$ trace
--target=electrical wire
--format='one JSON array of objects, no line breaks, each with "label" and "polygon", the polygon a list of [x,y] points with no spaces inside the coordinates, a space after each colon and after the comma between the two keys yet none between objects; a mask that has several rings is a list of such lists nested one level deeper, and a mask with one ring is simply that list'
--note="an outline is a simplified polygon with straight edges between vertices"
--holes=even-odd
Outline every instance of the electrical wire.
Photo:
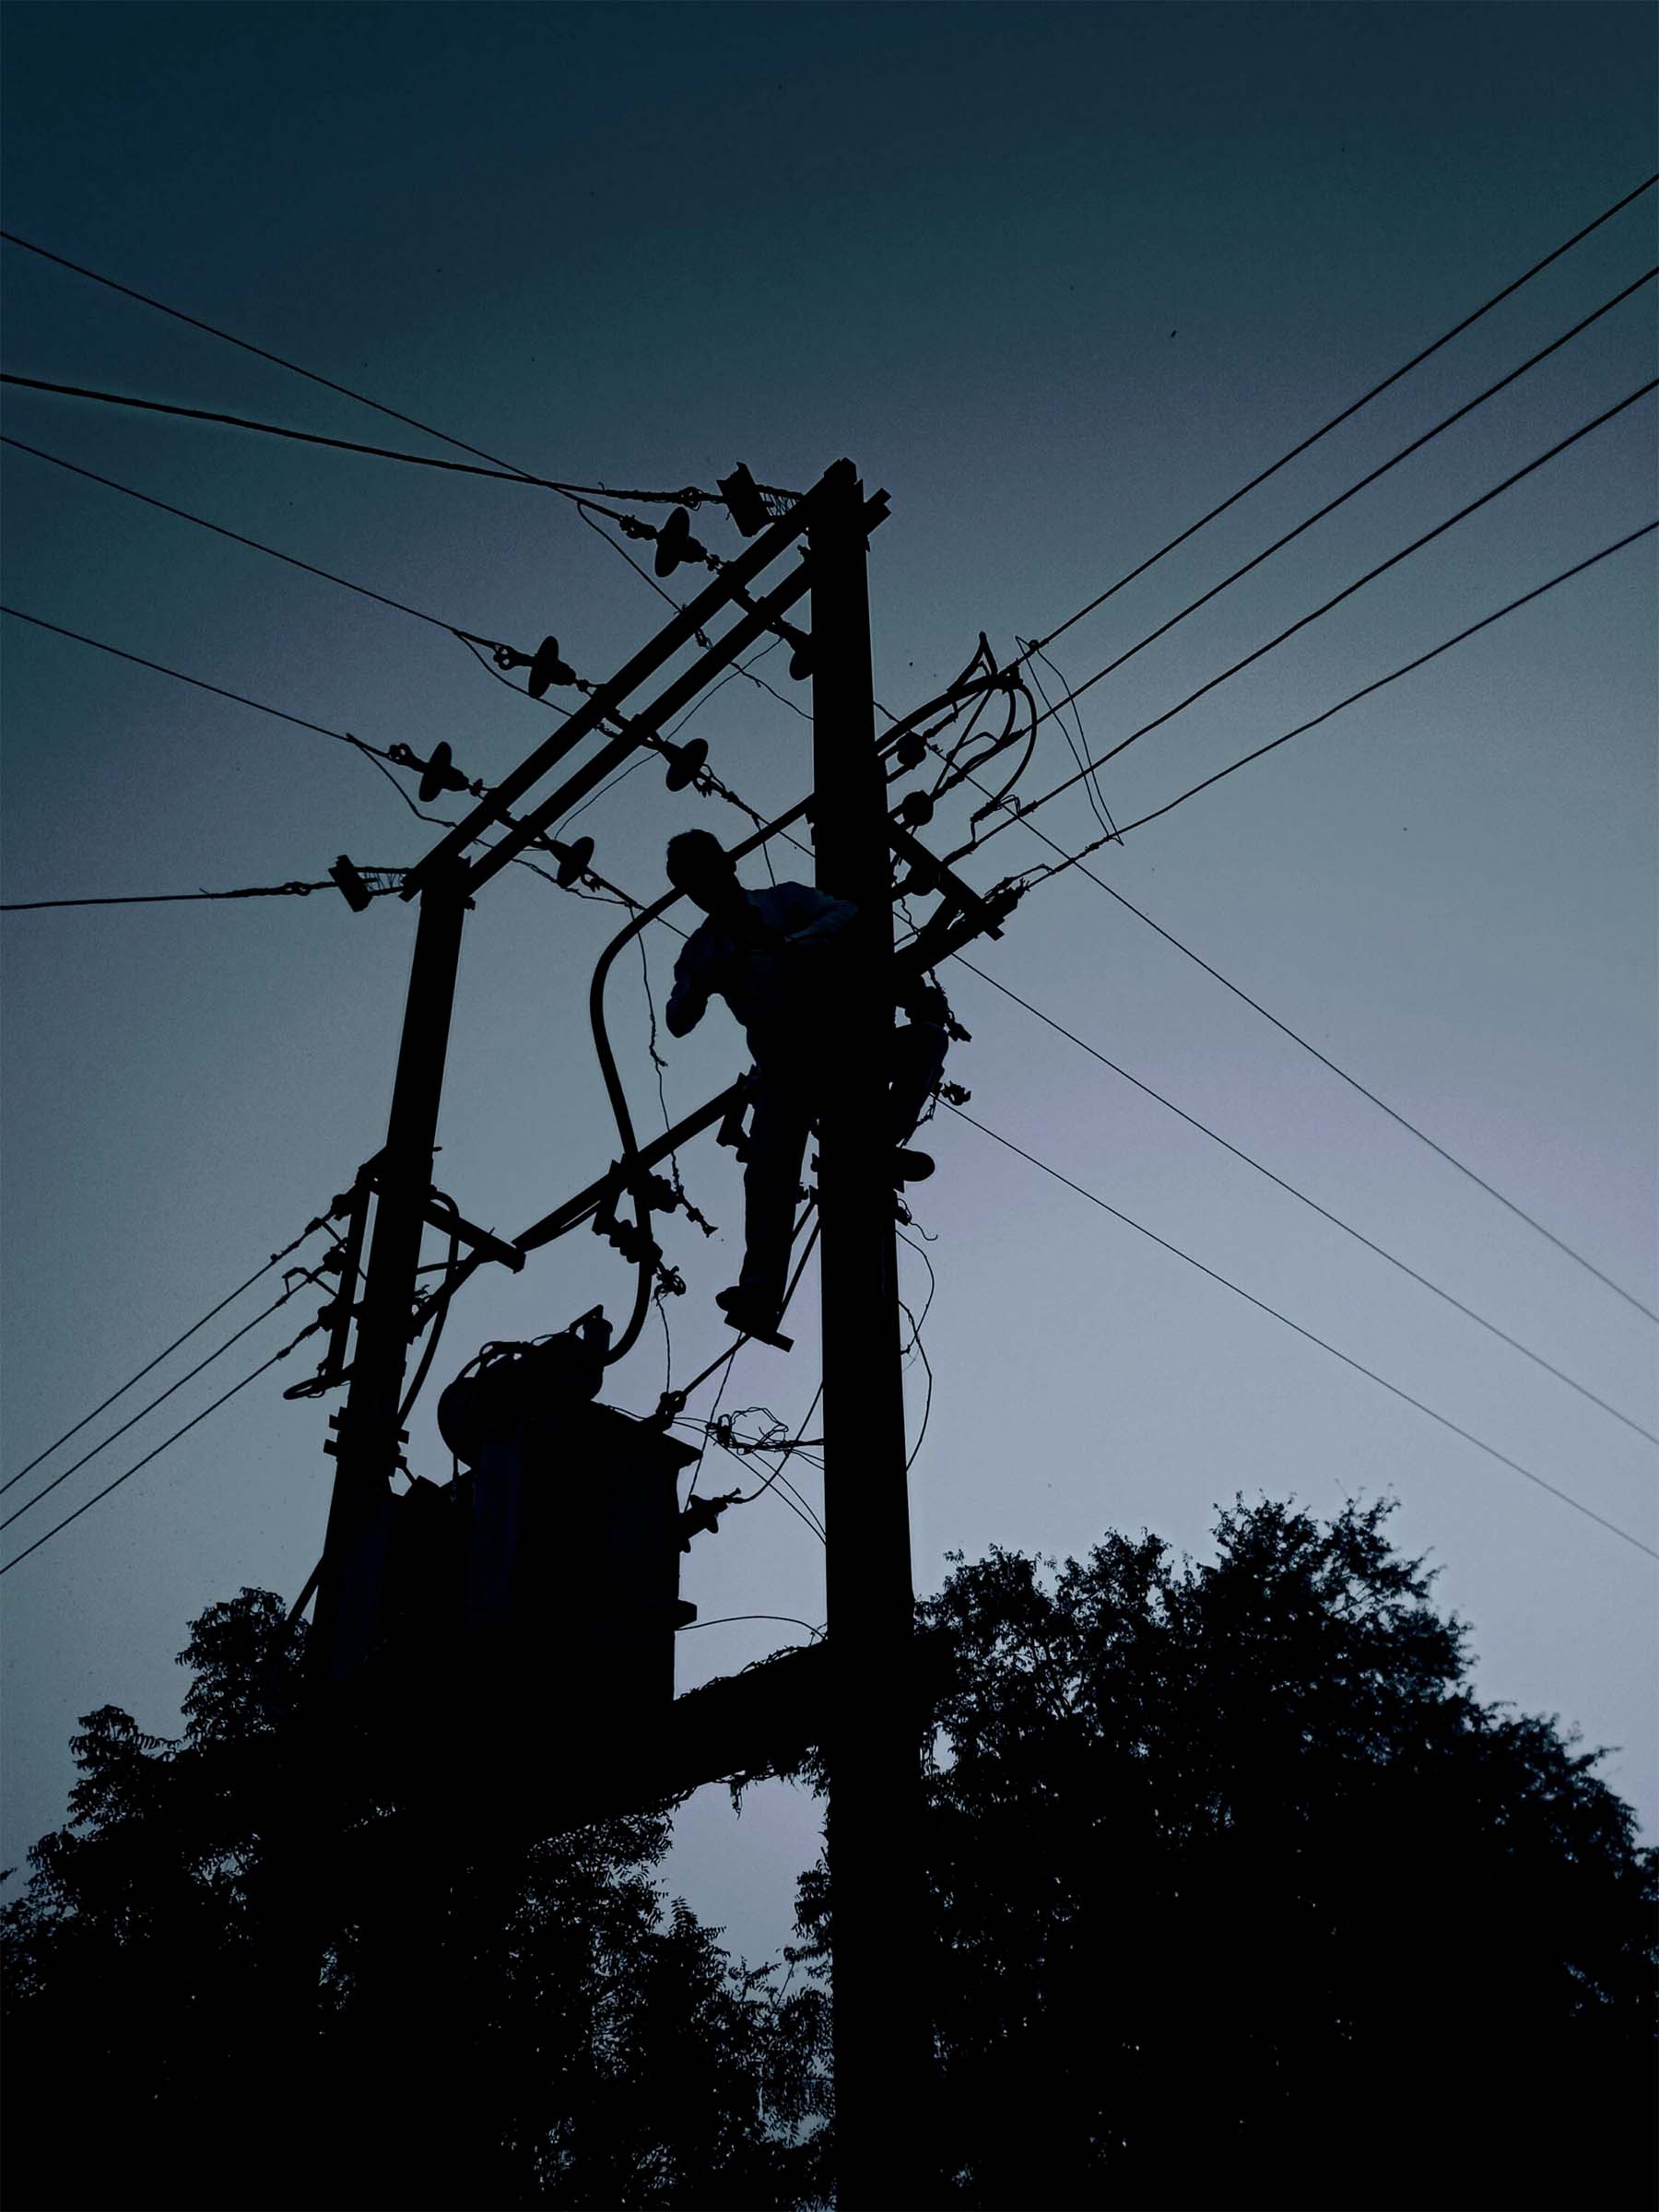
[{"label": "electrical wire", "polygon": [[[751,1339],[747,1333],[739,1333],[734,1342],[677,1394],[681,1403],[719,1368],[725,1371],[708,1419],[712,1425],[730,1378],[732,1362]],[[814,1200],[805,1210],[793,1233],[797,1237],[809,1211],[813,1216],[812,1226],[800,1258],[786,1287],[779,1318],[786,1313],[818,1238],[819,1226]],[[706,1452],[707,1437],[692,1470],[687,1500],[697,1494],[696,1486]]]},{"label": "electrical wire", "polygon": [[[748,1498],[737,1493],[731,1494],[725,1502],[732,1505],[752,1502],[754,1499],[771,1491],[779,1502],[783,1504],[823,1543],[828,1543],[825,1530],[810,1502],[787,1477],[782,1463]],[[730,1457],[736,1457],[717,1435],[710,1439]]]},{"label": "electrical wire", "polygon": [[[372,602],[401,612],[476,649],[479,646],[495,647],[500,641],[462,627],[208,519],[11,436],[0,434],[0,445],[8,446],[236,543]],[[569,711],[549,699],[530,702],[565,715]],[[528,699],[528,695],[508,682],[516,696]],[[490,666],[489,673],[507,682],[500,671]]]},{"label": "electrical wire", "polygon": [[312,1218],[293,1241],[270,1255],[265,1263],[210,1309],[94,1408],[0,1485],[2,1495],[81,1430],[245,1292],[334,1218],[335,1211]]},{"label": "electrical wire", "polygon": [[[1659,265],[1652,267],[1549,344],[1413,440],[1335,497],[1118,655],[1059,703],[1073,703],[1080,693],[1116,670],[1314,525],[1550,356],[1659,275]],[[1027,649],[1031,655],[1047,659],[1040,645],[1030,644]],[[1058,712],[1044,697],[1045,719]],[[1098,764],[1091,763],[1079,773],[1090,774]]]},{"label": "electrical wire", "polygon": [[[8,229],[0,229],[0,239],[214,337],[457,448],[522,477],[526,474],[419,420],[293,361],[48,249]],[[674,491],[627,490],[530,478],[573,499],[580,494],[598,494],[639,503],[685,504],[695,508],[713,496],[689,486]]]},{"label": "electrical wire", "polygon": [[[1076,736],[1055,712],[1034,665],[1030,669],[1041,699],[1045,716],[1055,719],[1074,760],[1084,777],[1084,793],[1097,823],[1108,841],[1117,837],[1117,831],[1099,783],[1098,772],[1088,766],[1088,745],[1079,712],[1074,701],[1072,711],[1077,725]],[[1054,673],[1064,690],[1066,680],[1047,654],[1033,646],[1030,650],[1030,664],[1040,659]],[[997,799],[991,800],[992,806],[1000,803]]]},{"label": "electrical wire", "polygon": [[271,1358],[242,1379],[182,1427],[15,1557],[0,1566],[0,1575],[11,1571],[106,1497],[253,1381],[265,1374],[323,1324],[314,1321]]},{"label": "electrical wire", "polygon": [[[720,1617],[714,1619],[690,1623],[677,1632],[681,1634],[706,1628],[735,1622],[760,1621],[781,1622],[803,1627],[815,1642],[823,1636],[824,1623],[815,1626],[794,1617],[779,1616],[768,1613],[752,1613],[736,1616]],[[789,1648],[807,1648],[797,1646]]]},{"label": "electrical wire", "polygon": [[[276,897],[299,897],[338,888],[330,879],[308,882],[294,881],[276,886],[159,894],[106,896],[0,902],[0,912],[151,903],[237,900]],[[394,887],[371,887],[371,896],[389,895]]]},{"label": "electrical wire", "polygon": [[418,1400],[434,1362],[453,1294],[465,1278],[459,1274],[460,1211],[449,1194],[433,1191],[431,1196],[434,1203],[450,1213],[451,1222],[448,1249],[444,1265],[444,1280],[435,1292],[419,1322],[423,1329],[430,1320],[430,1329],[415,1373],[398,1410],[396,1426],[401,1430]]},{"label": "electrical wire", "polygon": [[1121,835],[1140,829],[1296,736],[1331,718],[1334,714],[1409,673],[1535,599],[1659,529],[1659,522],[1650,522],[1474,623],[1427,652],[1352,693],[1321,713],[1256,748],[1160,806],[1124,826]]},{"label": "electrical wire", "polygon": [[1659,1550],[1599,1513],[1382,1375],[1212,1268],[954,1104],[948,1109],[961,1119],[1082,1197],[1343,1362],[1523,1477],[1657,1560]]},{"label": "electrical wire", "polygon": [[[1061,859],[1061,865],[1044,870],[1039,880],[1048,880],[1074,866],[1087,879],[1261,1017],[1452,1167],[1648,1319],[1659,1323],[1659,1312],[1655,1312],[1455,1154],[1212,964],[1086,864],[1082,853],[1073,853],[1023,814],[1017,818]],[[1655,525],[1650,524],[1614,544],[1485,618],[1478,628],[1498,619],[1640,536],[1649,535]],[[1442,651],[1470,633],[1465,630],[1434,651]],[[1407,665],[1419,665],[1432,653]],[[1404,667],[1394,675],[1407,673]]]},{"label": "electrical wire", "polygon": [[[391,754],[349,734],[318,724],[201,678],[8,606],[0,606],[0,613],[150,670],[347,746],[381,762],[392,762]],[[394,787],[403,792],[393,777]]]},{"label": "electrical wire", "polygon": [[[347,732],[335,730],[118,647],[8,606],[0,606],[0,613],[132,663],[306,730],[327,736],[348,747],[371,762],[386,779],[408,810],[421,821],[453,830],[458,824],[422,809],[392,771],[405,764],[392,752],[373,746]],[[512,861],[551,882],[556,880],[524,853],[514,853]],[[611,887],[602,885],[601,897],[608,893],[618,904],[635,904]],[[586,897],[577,887],[558,886]],[[491,849],[481,834],[477,841]]]},{"label": "electrical wire", "polygon": [[912,1345],[905,1349],[913,1349],[920,1356],[926,1378],[926,1388],[922,1419],[915,1441],[906,1459],[905,1471],[908,1476],[922,1447],[929,1423],[935,1386],[933,1371],[922,1339],[919,1324],[908,1305],[901,1299],[899,1305],[912,1324]]},{"label": "electrical wire", "polygon": [[[1653,378],[1638,387],[1361,575],[1329,598],[1087,763],[1084,768],[987,830],[982,844],[1016,818],[1024,819],[1126,749],[1346,601],[1659,387],[1659,378]],[[1061,704],[1072,703],[1109,672],[1101,669],[1077,687]]]},{"label": "electrical wire", "polygon": [[300,443],[435,470],[552,490],[571,500],[577,499],[577,488],[512,468],[453,461],[355,441],[230,414],[26,376],[18,373],[0,371],[0,383],[47,394],[238,429]]},{"label": "electrical wire", "polygon": [[1267,480],[1394,385],[1659,182],[1659,172],[1653,173],[1430,343],[1227,497],[1147,559],[1034,643],[1045,647]]},{"label": "electrical wire", "polygon": [[319,1278],[315,1271],[300,1270],[304,1283],[286,1288],[280,1296],[114,1430],[48,1482],[0,1523],[2,1532],[141,1420],[294,1297],[304,1284],[315,1286]]},{"label": "electrical wire", "polygon": [[[714,496],[689,485],[672,492],[575,485],[540,477],[447,432],[218,327],[49,250],[12,231],[0,229],[0,239],[277,366],[490,465],[477,475],[503,473],[507,477],[548,488],[573,502],[582,517],[665,602],[678,609],[680,604],[590,516],[586,506],[597,495],[639,503],[697,506],[714,500]],[[797,713],[806,712],[760,677],[750,675],[747,679]],[[782,492],[775,487],[759,486],[759,489],[793,500],[800,495]],[[426,456],[393,455],[421,465]],[[358,448],[370,453],[387,449]]]},{"label": "electrical wire", "polygon": [[960,964],[1100,1064],[1211,1139],[1228,1152],[1348,1236],[1651,1443],[1659,1445],[1659,1436],[1626,1414],[1464,1301],[1245,1151],[995,977],[959,955]]}]

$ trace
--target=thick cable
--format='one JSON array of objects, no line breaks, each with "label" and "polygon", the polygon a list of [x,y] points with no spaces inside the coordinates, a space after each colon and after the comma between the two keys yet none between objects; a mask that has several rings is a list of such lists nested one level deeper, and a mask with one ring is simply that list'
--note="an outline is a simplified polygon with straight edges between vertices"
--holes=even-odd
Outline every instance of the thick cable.
[{"label": "thick cable", "polygon": [[1082,1197],[1254,1306],[1501,1464],[1658,1561],[1659,1550],[1599,1513],[1371,1369],[1197,1259],[959,1107],[951,1105],[950,1112]]},{"label": "thick cable", "polygon": [[1541,1355],[1230,1140],[993,975],[959,954],[959,964],[1112,1071],[1348,1236],[1651,1443],[1659,1445],[1659,1436],[1623,1412]]},{"label": "thick cable", "polygon": [[463,1281],[457,1265],[460,1247],[459,1212],[453,1202],[445,1194],[432,1193],[433,1200],[450,1212],[452,1222],[443,1284],[435,1292],[430,1311],[430,1327],[418,1367],[398,1411],[397,1425],[401,1430],[418,1398],[435,1359],[452,1299]]},{"label": "thick cable", "polygon": [[0,1485],[2,1495],[87,1426],[264,1277],[318,1231],[326,1228],[334,1216],[326,1215],[313,1218],[290,1243],[270,1255],[266,1262],[89,1412]]},{"label": "thick cable", "polygon": [[237,429],[297,442],[446,472],[551,490],[569,499],[577,498],[576,488],[511,468],[447,460],[294,429],[223,411],[204,409],[1,371],[0,382],[47,394]]},{"label": "thick cable", "polygon": [[1033,642],[1044,648],[1157,563],[1399,381],[1659,182],[1656,171],[1430,344],[1264,469],[1055,628]]},{"label": "thick cable", "polygon": [[188,1422],[99,1491],[13,1559],[0,1566],[0,1574],[9,1571],[115,1489],[241,1391],[270,1370],[318,1329],[321,1324],[312,1323],[269,1359],[243,1378]]},{"label": "thick cable", "polygon": [[160,894],[106,896],[0,902],[0,912],[112,906],[133,904],[239,900],[276,897],[300,897],[338,888],[330,879],[312,882],[296,881],[275,886]]}]

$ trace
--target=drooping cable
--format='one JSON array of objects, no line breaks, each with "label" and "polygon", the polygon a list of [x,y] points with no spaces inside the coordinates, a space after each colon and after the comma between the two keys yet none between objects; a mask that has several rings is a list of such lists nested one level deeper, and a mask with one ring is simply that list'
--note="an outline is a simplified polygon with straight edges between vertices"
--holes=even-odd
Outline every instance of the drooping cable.
[{"label": "drooping cable", "polygon": [[1522,1477],[1658,1561],[1659,1550],[1509,1456],[1378,1372],[1257,1297],[989,1126],[953,1104],[948,1111],[1056,1181],[1313,1344]]},{"label": "drooping cable", "polygon": [[[823,1636],[824,1624],[809,1624],[795,1617],[779,1616],[768,1613],[749,1613],[745,1615],[720,1617],[710,1620],[690,1623],[677,1632],[688,1633],[697,1630],[739,1622],[764,1621],[782,1623],[803,1627],[815,1643]],[[788,1648],[809,1648],[797,1646]]]},{"label": "drooping cable", "polygon": [[265,1264],[210,1309],[94,1408],[0,1485],[2,1495],[124,1394],[194,1335],[313,1235],[326,1228],[335,1216],[333,1211],[312,1219],[293,1241],[270,1255]]}]

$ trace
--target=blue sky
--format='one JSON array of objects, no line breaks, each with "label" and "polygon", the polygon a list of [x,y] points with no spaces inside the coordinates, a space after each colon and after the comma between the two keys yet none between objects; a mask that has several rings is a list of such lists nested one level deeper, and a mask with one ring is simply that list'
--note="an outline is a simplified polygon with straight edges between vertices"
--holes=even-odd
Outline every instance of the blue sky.
[{"label": "blue sky", "polygon": [[[872,562],[878,697],[902,712],[992,641],[1048,629],[1637,183],[1651,169],[1654,27],[1638,6],[33,6],[7,9],[6,226],[536,472],[589,483],[709,484],[741,456],[766,480],[804,485],[843,452],[893,498]],[[1650,537],[1099,857],[1108,881],[1648,1304],[1653,1305],[1653,542]],[[935,1386],[912,1502],[918,1587],[994,1542],[1063,1554],[1119,1525],[1203,1553],[1217,1500],[1292,1490],[1316,1510],[1383,1489],[1473,1633],[1482,1690],[1578,1724],[1653,1829],[1653,1561],[958,1123],[917,1205],[940,1286],[924,1334]],[[382,1140],[413,918],[396,900],[354,917],[336,897],[5,916],[6,1473],[29,1458],[299,1229]],[[979,965],[1646,1426],[1655,1427],[1652,1324],[1431,1155],[1076,872],[1033,894]],[[1654,1451],[960,970],[956,1077],[986,1123],[1651,1545]],[[410,862],[429,835],[350,749],[6,620],[4,841],[7,900],[315,879],[334,857]],[[549,726],[439,633],[5,448],[6,603],[382,746],[448,738],[470,773],[498,777]],[[6,1864],[62,1813],[75,1716],[107,1700],[172,1725],[185,1618],[245,1583],[297,1592],[321,1545],[325,1407],[284,1403],[253,1387],[6,1578]],[[7,432],[483,634],[559,638],[584,674],[604,675],[656,627],[661,602],[554,496],[12,391]],[[1653,516],[1651,396],[1121,757],[1105,792],[1128,819]],[[511,871],[468,925],[440,1164],[465,1211],[512,1233],[604,1166],[613,1145],[582,1014],[587,976],[616,917]],[[1101,750],[1654,374],[1647,290],[1087,694],[1080,711]],[[1076,683],[1651,265],[1650,195],[1065,636],[1054,657]],[[443,447],[9,246],[2,249],[7,369],[441,453]],[[813,1806],[778,1790],[688,1809],[672,1879],[752,1955],[783,1936],[790,1880],[816,1848]],[[823,1615],[818,1541],[771,1498],[697,1543],[684,1582],[703,1614]],[[623,1264],[586,1236],[474,1286],[440,1364],[628,1295]],[[677,1374],[713,1357],[740,1206],[730,1158],[705,1146],[685,1166],[720,1244],[675,1225]],[[697,720],[719,773],[769,811],[804,791],[810,748],[798,713],[734,683]],[[641,771],[583,817],[607,876],[650,897],[672,830],[737,820]],[[725,1401],[799,1416],[817,1384],[810,1284],[796,1354],[745,1353]],[[38,1532],[206,1402],[212,1371],[30,1512],[7,1540]],[[719,1013],[669,1055],[668,1100],[681,1112],[736,1071],[741,1043]],[[655,1111],[638,975],[618,971],[611,1017],[642,1126]],[[792,1632],[755,1622],[686,1638],[681,1682],[747,1663]],[[648,1412],[664,1382],[660,1333],[612,1375],[618,1403]],[[308,1318],[300,1300],[225,1358],[226,1384]],[[977,864],[982,881],[1045,855],[1013,828]],[[1070,849],[1094,832],[1077,792],[1039,818]],[[429,1403],[413,1424],[416,1464],[442,1473]],[[1027,792],[1070,771],[1051,724]]]}]

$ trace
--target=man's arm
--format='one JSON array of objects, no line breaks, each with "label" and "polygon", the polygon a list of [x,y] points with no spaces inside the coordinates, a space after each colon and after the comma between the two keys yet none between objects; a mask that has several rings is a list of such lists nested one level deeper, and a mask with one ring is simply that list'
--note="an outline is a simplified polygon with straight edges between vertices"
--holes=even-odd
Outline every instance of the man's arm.
[{"label": "man's arm", "polygon": [[808,886],[789,886],[792,896],[789,916],[790,925],[786,941],[791,945],[810,947],[827,944],[841,934],[855,917],[858,910],[853,902],[833,898]]},{"label": "man's arm", "polygon": [[706,947],[700,943],[700,929],[688,939],[677,961],[671,991],[665,1008],[665,1027],[677,1038],[685,1036],[700,1023],[707,1009],[709,998],[709,959]]}]

